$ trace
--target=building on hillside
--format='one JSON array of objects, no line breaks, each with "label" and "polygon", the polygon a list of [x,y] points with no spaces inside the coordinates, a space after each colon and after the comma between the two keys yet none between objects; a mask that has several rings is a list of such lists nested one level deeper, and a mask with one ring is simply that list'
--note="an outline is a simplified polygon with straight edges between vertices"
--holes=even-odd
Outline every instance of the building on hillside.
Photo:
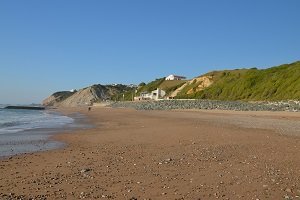
[{"label": "building on hillside", "polygon": [[151,92],[152,99],[155,100],[163,99],[163,98],[166,94],[167,93],[163,90],[158,88],[157,89]]},{"label": "building on hillside", "polygon": [[138,86],[134,84],[130,84],[126,86],[129,86],[127,87],[133,88],[137,88]]},{"label": "building on hillside", "polygon": [[156,100],[163,99],[165,97],[166,93],[164,90],[157,88],[157,89],[151,92],[152,93],[145,92],[141,92],[140,96],[134,97],[135,102],[136,101],[147,100]]},{"label": "building on hillside", "polygon": [[187,78],[183,76],[173,75],[172,74],[168,76],[164,79],[167,80],[182,80]]},{"label": "building on hillside", "polygon": [[153,98],[152,97],[151,93],[145,92],[141,92],[141,93],[140,97],[141,95],[142,99],[148,100]]}]

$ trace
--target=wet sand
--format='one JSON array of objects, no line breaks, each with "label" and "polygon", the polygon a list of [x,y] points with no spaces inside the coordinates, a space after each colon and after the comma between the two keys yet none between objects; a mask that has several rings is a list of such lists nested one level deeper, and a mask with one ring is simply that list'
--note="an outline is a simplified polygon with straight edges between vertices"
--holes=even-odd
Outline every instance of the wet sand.
[{"label": "wet sand", "polygon": [[55,135],[54,139],[68,143],[65,148],[16,156],[0,161],[0,199],[28,198],[43,199],[189,199],[299,199],[300,193],[300,136],[299,132],[300,120],[300,113],[273,112],[194,111],[139,111],[124,109],[94,108],[88,113],[86,109],[68,110],[62,110],[68,114],[79,111],[87,115],[89,120],[95,127],[88,130],[81,130]]}]

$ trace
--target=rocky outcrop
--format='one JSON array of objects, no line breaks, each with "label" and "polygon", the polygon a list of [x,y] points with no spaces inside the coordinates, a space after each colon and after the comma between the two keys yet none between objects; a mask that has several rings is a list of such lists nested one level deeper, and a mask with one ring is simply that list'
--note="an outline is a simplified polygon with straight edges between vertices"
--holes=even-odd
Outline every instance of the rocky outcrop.
[{"label": "rocky outcrop", "polygon": [[189,81],[188,81],[180,87],[176,89],[176,90],[171,93],[170,97],[175,97],[183,91],[186,90],[185,92],[186,94],[190,94],[203,90],[208,87],[212,84],[213,84],[213,80],[212,76],[201,76],[196,78],[195,78]]},{"label": "rocky outcrop", "polygon": [[44,106],[61,107],[73,107],[90,105],[94,103],[95,102],[99,102],[107,100],[109,100],[115,95],[119,93],[123,93],[127,91],[132,90],[133,89],[129,87],[124,85],[103,85],[97,84],[99,85],[95,85],[84,88],[74,92],[62,91],[64,92],[57,92],[53,94],[49,97],[44,100],[43,103]]},{"label": "rocky outcrop", "polygon": [[96,85],[89,87],[82,89],[81,89],[68,98],[61,102],[60,101],[60,106],[67,107],[82,106],[86,105],[90,105],[94,102],[95,102],[99,100],[104,100],[109,99],[109,95],[107,95],[107,90],[104,86],[100,85]]},{"label": "rocky outcrop", "polygon": [[66,99],[74,94],[76,92],[64,91],[60,91],[62,92],[57,92],[48,97],[44,100],[43,100],[42,104],[45,106],[57,106]]},{"label": "rocky outcrop", "polygon": [[196,86],[198,87],[192,88],[186,92],[188,93],[186,94],[191,94],[195,92],[197,92],[203,90],[208,87],[213,83],[212,78],[212,76],[204,76],[196,78],[190,83],[196,82],[194,84],[198,85]]}]

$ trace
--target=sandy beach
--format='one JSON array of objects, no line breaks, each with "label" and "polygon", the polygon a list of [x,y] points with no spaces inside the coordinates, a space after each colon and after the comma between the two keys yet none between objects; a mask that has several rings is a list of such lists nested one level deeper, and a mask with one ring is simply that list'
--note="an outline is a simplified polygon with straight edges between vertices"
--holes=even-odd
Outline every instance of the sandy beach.
[{"label": "sandy beach", "polygon": [[89,121],[94,127],[87,130],[79,130],[56,135],[52,139],[65,142],[66,146],[62,149],[33,153],[11,157],[0,161],[0,199],[130,199],[277,199],[300,199],[300,114],[285,112],[245,112],[223,111],[139,111],[127,109],[99,108],[94,107],[89,113],[86,108],[78,109],[65,109],[61,111],[67,114],[80,112],[86,115]]}]

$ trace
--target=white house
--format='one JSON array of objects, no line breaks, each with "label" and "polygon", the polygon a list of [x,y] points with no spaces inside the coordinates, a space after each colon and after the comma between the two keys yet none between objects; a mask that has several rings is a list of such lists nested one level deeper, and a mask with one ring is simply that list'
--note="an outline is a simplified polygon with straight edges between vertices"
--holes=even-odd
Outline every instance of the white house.
[{"label": "white house", "polygon": [[168,76],[164,79],[167,80],[182,80],[187,78],[183,76],[174,75],[172,74]]},{"label": "white house", "polygon": [[142,100],[158,100],[163,98],[166,94],[166,92],[165,91],[158,88],[150,93],[146,92],[142,92],[139,97],[138,97],[133,98],[137,101]]},{"label": "white house", "polygon": [[152,99],[152,97],[151,93],[145,92],[141,92],[141,95],[142,99]]},{"label": "white house", "polygon": [[152,99],[155,100],[162,99],[166,94],[166,92],[165,91],[158,88],[157,89],[151,92]]},{"label": "white house", "polygon": [[130,84],[126,86],[129,86],[127,87],[133,88],[137,88],[138,86],[134,84]]}]

